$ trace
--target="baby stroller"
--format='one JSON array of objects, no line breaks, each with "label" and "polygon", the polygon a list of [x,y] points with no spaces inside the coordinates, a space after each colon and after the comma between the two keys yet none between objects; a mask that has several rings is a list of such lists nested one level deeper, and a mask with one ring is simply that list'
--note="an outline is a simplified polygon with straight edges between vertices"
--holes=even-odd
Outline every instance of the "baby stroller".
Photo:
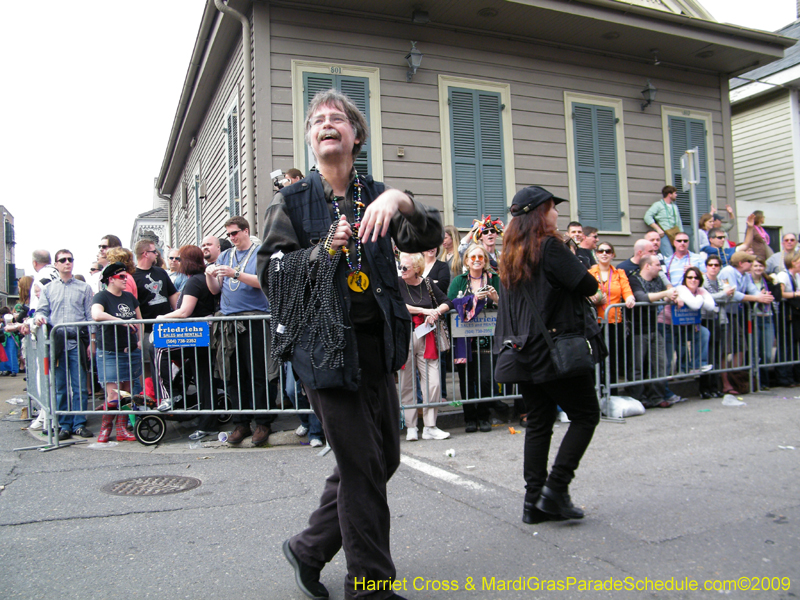
[{"label": "baby stroller", "polygon": [[[186,368],[189,358],[181,360],[172,358],[170,366],[172,379],[167,388],[174,393],[170,395],[173,400],[173,410],[159,414],[137,415],[134,427],[134,434],[140,443],[147,446],[158,444],[166,434],[166,421],[185,422],[190,421],[198,416],[197,414],[186,414],[183,410],[200,410],[200,406],[194,368]],[[224,411],[230,404],[230,395],[226,393],[224,382],[213,378],[211,383],[213,410]],[[146,382],[146,394],[133,398],[134,404],[154,411],[158,404],[152,379],[148,378]],[[221,425],[228,423],[232,417],[232,413],[220,413],[217,417],[217,423]]]}]

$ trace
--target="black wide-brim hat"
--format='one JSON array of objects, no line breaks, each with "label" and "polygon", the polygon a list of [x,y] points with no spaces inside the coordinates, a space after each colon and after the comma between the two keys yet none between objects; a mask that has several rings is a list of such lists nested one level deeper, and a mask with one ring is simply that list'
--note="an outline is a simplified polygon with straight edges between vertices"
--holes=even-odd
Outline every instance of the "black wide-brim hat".
[{"label": "black wide-brim hat", "polygon": [[116,262],[108,265],[103,269],[101,278],[101,282],[107,285],[111,277],[127,270],[123,263]]},{"label": "black wide-brim hat", "polygon": [[563,202],[567,202],[568,200],[556,197],[551,193],[543,188],[538,186],[528,186],[517,192],[512,201],[512,206],[516,206],[514,210],[508,209],[514,217],[520,216],[528,213],[551,199],[556,205]]}]

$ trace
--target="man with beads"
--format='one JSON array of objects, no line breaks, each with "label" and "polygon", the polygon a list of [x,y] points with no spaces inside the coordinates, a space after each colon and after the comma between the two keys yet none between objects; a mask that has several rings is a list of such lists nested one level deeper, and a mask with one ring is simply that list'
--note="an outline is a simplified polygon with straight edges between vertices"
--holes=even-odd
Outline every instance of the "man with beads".
[{"label": "man with beads", "polygon": [[[263,374],[263,368],[269,354],[268,338],[264,333],[270,329],[263,320],[243,320],[239,321],[221,321],[216,324],[214,339],[223,341],[217,344],[215,367],[218,374],[228,381],[228,392],[234,397],[234,407],[240,410],[267,409],[267,397],[275,401],[277,393],[278,368],[272,360],[268,361],[267,381]],[[251,242],[249,222],[241,216],[234,216],[224,223],[224,227],[233,246],[219,254],[216,263],[206,268],[206,282],[212,294],[221,293],[219,315],[226,316],[239,315],[244,316],[269,314],[269,305],[256,273],[258,245]],[[257,414],[254,418],[256,429],[252,431],[250,426],[251,414],[235,414],[233,418],[234,428],[228,438],[228,444],[237,445],[250,435],[254,446],[266,445],[271,432],[270,425],[275,419],[275,414]]]},{"label": "man with beads", "polygon": [[422,252],[443,242],[443,229],[437,211],[425,207],[399,190],[391,189],[354,169],[354,161],[369,135],[365,117],[348,97],[335,90],[320,91],[311,101],[305,123],[306,139],[316,156],[318,171],[277,193],[265,216],[265,240],[258,257],[262,288],[267,289],[272,259],[298,252],[308,255],[309,279],[336,259],[329,297],[322,294],[320,312],[330,308],[330,299],[336,294],[344,328],[343,360],[339,366],[313,370],[311,363],[320,347],[303,347],[302,334],[290,358],[322,423],[338,465],[326,481],[319,506],[311,515],[307,529],[284,542],[283,552],[295,571],[296,583],[308,597],[325,599],[329,593],[319,579],[322,568],[343,548],[347,564],[345,598],[401,599],[387,582],[394,582],[397,573],[390,553],[390,517],[387,499],[387,482],[399,465],[399,402],[392,374],[406,362],[412,322],[399,293],[392,238],[402,252]]}]

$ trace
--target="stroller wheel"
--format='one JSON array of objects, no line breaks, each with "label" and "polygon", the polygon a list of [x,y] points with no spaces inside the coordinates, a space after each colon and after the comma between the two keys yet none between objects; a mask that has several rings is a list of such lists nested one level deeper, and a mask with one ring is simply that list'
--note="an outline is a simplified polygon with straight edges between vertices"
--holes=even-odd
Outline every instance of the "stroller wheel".
[{"label": "stroller wheel", "polygon": [[154,445],[160,442],[164,437],[166,429],[164,420],[160,416],[152,415],[144,415],[146,416],[137,417],[134,429],[134,433],[138,441],[144,445]]},{"label": "stroller wheel", "polygon": [[[227,403],[228,398],[223,390],[219,390],[215,398],[215,410],[224,410],[232,405],[228,401]],[[217,416],[218,424],[225,424],[229,422],[232,418],[232,413],[224,413]]]}]

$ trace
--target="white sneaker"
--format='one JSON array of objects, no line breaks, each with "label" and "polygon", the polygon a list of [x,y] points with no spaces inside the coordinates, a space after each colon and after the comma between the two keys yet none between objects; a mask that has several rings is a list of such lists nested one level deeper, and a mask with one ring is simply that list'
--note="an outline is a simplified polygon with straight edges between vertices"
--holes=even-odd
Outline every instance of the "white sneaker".
[{"label": "white sneaker", "polygon": [[450,432],[445,432],[434,426],[434,427],[423,427],[422,439],[427,440],[441,440],[446,439],[450,437]]},{"label": "white sneaker", "polygon": [[559,422],[564,423],[569,423],[571,422],[566,413],[567,412],[561,411],[558,416],[559,418]]},{"label": "white sneaker", "polygon": [[301,423],[295,431],[295,436],[296,434],[299,438],[304,436],[308,433],[309,429],[304,425],[302,424]]},{"label": "white sneaker", "polygon": [[41,430],[44,424],[45,414],[43,410],[40,410],[36,419],[29,424],[28,429],[33,430]]},{"label": "white sneaker", "polygon": [[323,446],[323,441],[317,438],[315,438],[310,440],[309,445],[312,447],[319,447]]},{"label": "white sneaker", "polygon": [[417,441],[418,439],[418,432],[417,428],[408,428],[407,432],[406,441]]}]

